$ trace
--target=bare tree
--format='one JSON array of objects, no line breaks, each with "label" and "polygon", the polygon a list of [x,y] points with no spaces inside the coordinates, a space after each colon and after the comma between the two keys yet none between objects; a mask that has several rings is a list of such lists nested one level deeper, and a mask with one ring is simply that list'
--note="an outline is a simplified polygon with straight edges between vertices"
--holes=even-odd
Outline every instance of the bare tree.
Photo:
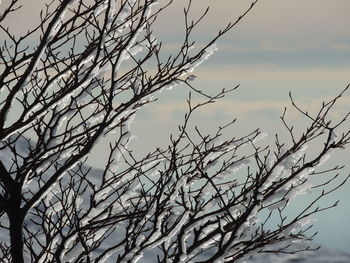
[{"label": "bare tree", "polygon": [[[349,130],[337,137],[336,132],[347,117],[334,124],[328,119],[329,111],[343,94],[324,104],[316,115],[312,115],[293,104],[311,123],[299,136],[288,124],[283,113],[282,120],[291,138],[289,143],[282,143],[276,134],[275,146],[263,148],[256,145],[263,135],[258,129],[242,137],[223,140],[222,134],[234,121],[218,129],[212,136],[188,127],[192,113],[197,109],[221,98],[230,90],[224,90],[216,95],[207,94],[191,85],[192,71],[215,51],[215,41],[235,26],[255,6],[256,0],[251,3],[244,14],[215,35],[206,45],[196,49],[190,35],[209,10],[196,20],[190,20],[191,0],[184,10],[186,36],[177,53],[164,58],[160,42],[153,36],[152,27],[158,16],[171,2],[156,6],[156,0],[96,0],[84,1],[60,0],[50,2],[40,14],[40,23],[25,34],[19,36],[1,24],[2,40],[0,51],[0,138],[0,231],[1,235],[0,256],[2,262],[137,262],[208,262],[234,262],[255,253],[272,252],[292,253],[298,252],[288,245],[291,241],[311,240],[304,227],[310,216],[329,207],[317,207],[317,201],[339,187],[347,178],[336,184],[332,184],[337,176],[318,185],[310,186],[309,177],[339,170],[340,166],[320,172],[319,167],[333,150],[344,147],[350,140]],[[173,88],[180,84],[187,85],[191,90],[207,99],[203,103],[193,104],[190,96],[188,102],[189,110],[179,128],[179,134],[171,136],[168,149],[157,148],[142,158],[137,158],[127,146],[131,138],[130,124],[138,110],[155,101],[160,90]],[[308,189],[323,189],[327,185],[333,185],[330,191],[321,190],[319,196],[292,218],[287,218],[284,213],[290,199]],[[97,170],[85,164],[92,150],[103,136],[114,136],[108,147],[109,155],[103,170]],[[10,0],[2,4],[0,22],[4,21],[21,7],[18,0]],[[306,154],[306,144],[322,139],[323,144],[319,152],[310,156]],[[273,218],[279,218],[275,228],[267,223]],[[313,250],[306,244],[300,250]],[[37,39],[34,45],[29,39]]]}]

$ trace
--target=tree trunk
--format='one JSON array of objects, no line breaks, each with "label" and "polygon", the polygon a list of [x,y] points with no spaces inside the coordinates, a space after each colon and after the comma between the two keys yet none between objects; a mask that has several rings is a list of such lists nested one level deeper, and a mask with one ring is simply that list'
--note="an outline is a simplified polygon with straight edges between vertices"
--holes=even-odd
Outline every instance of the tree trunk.
[{"label": "tree trunk", "polygon": [[10,230],[11,250],[12,262],[15,263],[24,263],[23,254],[23,231],[22,233],[23,220],[24,219],[20,218],[13,217],[10,221]]},{"label": "tree trunk", "polygon": [[12,258],[12,263],[24,263],[23,252],[23,229],[22,231],[23,225],[24,217],[20,207],[21,203],[21,195],[17,193],[10,198],[8,207],[7,212],[9,218],[10,228],[9,226],[10,234],[11,250],[10,250]]}]

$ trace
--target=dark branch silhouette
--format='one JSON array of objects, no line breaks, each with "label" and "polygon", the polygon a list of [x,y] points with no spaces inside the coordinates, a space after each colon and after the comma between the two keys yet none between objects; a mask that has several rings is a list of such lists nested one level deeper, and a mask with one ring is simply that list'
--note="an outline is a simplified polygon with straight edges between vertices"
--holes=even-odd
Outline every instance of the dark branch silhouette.
[{"label": "dark branch silhouette", "polygon": [[[309,124],[301,134],[296,133],[283,114],[281,118],[290,136],[290,142],[282,142],[277,134],[274,146],[261,147],[259,141],[265,136],[258,129],[241,137],[223,140],[223,134],[235,121],[218,128],[215,134],[208,135],[196,128],[190,128],[191,117],[194,111],[223,97],[236,88],[210,95],[193,86],[193,70],[215,51],[215,42],[235,26],[253,8],[257,1],[253,1],[239,18],[222,29],[201,48],[196,48],[191,35],[208,10],[196,20],[190,19],[191,1],[184,10],[185,24],[185,37],[177,53],[165,58],[160,41],[155,38],[152,28],[157,16],[173,2],[157,5],[155,0],[103,0],[85,1],[62,0],[49,2],[40,13],[40,23],[21,36],[1,24],[0,73],[0,234],[0,262],[134,262],[148,258],[153,262],[231,262],[258,253],[298,253],[291,243],[311,240],[313,236],[308,235],[310,216],[333,206],[319,207],[318,201],[340,187],[348,179],[335,176],[317,185],[310,185],[310,176],[339,172],[342,167],[334,167],[323,171],[319,168],[333,150],[344,148],[350,141],[350,131],[346,130],[337,135],[348,115],[335,124],[329,118],[329,113],[348,88],[333,100],[324,103],[316,115],[312,115],[300,108],[291,97],[294,108],[304,115]],[[160,91],[173,88],[181,84],[187,86],[191,92],[201,95],[206,100],[196,105],[189,96],[188,110],[177,134],[171,136],[168,148],[156,148],[142,158],[137,158],[128,147],[131,136],[130,125],[136,113],[146,105],[155,102]],[[86,164],[89,154],[102,137],[113,134],[115,139],[106,148],[109,154],[103,170],[94,169]],[[310,189],[320,193],[313,201],[307,204],[293,217],[285,217],[286,207],[295,196]],[[21,7],[18,0],[11,0],[1,4],[0,23],[14,15]],[[306,144],[319,140],[324,143],[317,154],[307,154]],[[301,250],[317,250],[306,243]],[[268,223],[277,219],[275,226]]]}]

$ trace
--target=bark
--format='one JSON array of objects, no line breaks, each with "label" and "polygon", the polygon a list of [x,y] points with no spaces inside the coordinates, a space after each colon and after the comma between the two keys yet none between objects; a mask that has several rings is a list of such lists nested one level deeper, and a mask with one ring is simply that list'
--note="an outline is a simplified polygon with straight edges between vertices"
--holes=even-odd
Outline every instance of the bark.
[{"label": "bark", "polygon": [[16,193],[11,196],[9,201],[9,205],[7,209],[7,213],[9,218],[10,225],[9,229],[10,231],[11,253],[13,263],[24,263],[23,252],[23,224],[24,219],[23,212],[20,207],[21,203],[21,193]]}]

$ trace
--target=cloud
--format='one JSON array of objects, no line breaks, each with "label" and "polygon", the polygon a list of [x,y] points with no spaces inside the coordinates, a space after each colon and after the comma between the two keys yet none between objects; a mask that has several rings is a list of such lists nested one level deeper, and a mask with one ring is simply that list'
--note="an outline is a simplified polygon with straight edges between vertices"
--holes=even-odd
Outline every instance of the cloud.
[{"label": "cloud", "polygon": [[[268,100],[246,101],[231,99],[222,99],[215,103],[202,108],[199,112],[200,114],[211,118],[214,115],[238,116],[242,115],[262,113],[263,114],[267,112],[274,111],[282,113],[285,107],[292,109],[293,107],[290,100],[278,101]],[[157,119],[164,120],[171,120],[175,112],[186,112],[189,106],[185,103],[177,101],[172,102],[162,103],[156,103],[148,105],[145,110],[149,112],[153,119],[155,115]],[[323,102],[331,101],[334,97],[324,97],[322,98],[301,98],[295,100],[298,105],[309,112],[313,112],[316,113],[321,107]],[[350,103],[350,96],[345,96],[337,102],[334,113],[330,113],[335,117],[338,116],[338,117],[345,113],[346,109]],[[294,114],[291,114],[291,117],[301,116],[294,109]],[[199,100],[193,101],[193,105],[200,102]]]},{"label": "cloud", "polygon": [[240,65],[227,65],[223,64],[219,65],[204,65],[197,70],[196,74],[198,74],[199,80],[204,82],[208,81],[217,82],[219,83],[225,80],[230,80],[231,84],[235,80],[243,85],[246,83],[253,83],[257,82],[260,84],[255,86],[256,89],[265,88],[273,83],[276,86],[286,85],[288,86],[293,85],[293,89],[308,89],[311,87],[318,89],[324,85],[328,85],[328,88],[335,88],[338,90],[345,87],[349,82],[350,68],[329,68],[325,67],[305,68],[284,68],[278,65],[260,63],[262,64]]},{"label": "cloud", "polygon": [[[294,41],[304,42],[308,40],[317,44],[320,40],[336,39],[344,39],[344,32],[348,31],[349,18],[348,13],[350,6],[350,1],[346,0],[335,0],[331,1],[327,0],[286,0],[282,1],[278,0],[265,0],[259,2],[249,15],[239,23],[233,32],[228,34],[225,38],[233,43],[241,40],[242,36],[245,39],[267,39],[276,38],[283,39],[287,42]],[[216,0],[215,3],[211,0],[203,0],[199,1],[192,1],[192,8],[190,14],[190,18],[195,19],[200,17],[209,5],[211,7],[207,16],[199,25],[198,30],[195,30],[194,35],[203,38],[207,39],[209,35],[214,35],[219,29],[225,27],[228,22],[235,21],[250,5],[252,1],[242,0],[231,1],[221,0]],[[188,5],[188,0],[177,0],[163,12],[159,13],[159,20],[155,24],[157,32],[166,39],[179,39],[180,36],[184,36],[184,15],[183,8]],[[23,1],[23,7],[16,13],[9,16],[8,21],[3,22],[5,27],[11,24],[14,32],[24,32],[29,29],[32,25],[39,23],[40,19],[39,14],[40,10],[45,7],[48,0],[37,0],[35,1]],[[18,19],[18,17],[25,17],[25,19]]]},{"label": "cloud", "polygon": [[312,51],[321,51],[350,52],[350,44],[344,42],[340,42],[320,43],[317,44],[313,42],[281,42],[277,40],[273,41],[266,41],[253,43],[249,45],[239,45],[223,43],[224,44],[219,45],[220,50],[224,52],[246,53],[247,52],[282,52],[287,53],[291,52]]},{"label": "cloud", "polygon": [[350,52],[350,45],[348,41],[347,43],[341,42],[337,42],[335,43],[330,43],[330,49],[332,49],[338,51],[343,51]]},{"label": "cloud", "polygon": [[[308,40],[317,44],[320,40],[336,39],[344,39],[344,32],[348,31],[349,18],[347,13],[350,7],[350,1],[344,0],[335,0],[331,1],[327,0],[286,0],[282,1],[278,0],[265,0],[259,2],[249,15],[239,23],[233,32],[228,34],[225,38],[233,42],[240,41],[242,37],[246,39],[267,39],[276,38],[283,39],[287,41],[295,41],[304,42]],[[203,12],[207,6],[210,6],[210,10],[205,20],[201,23],[199,28],[195,35],[203,37],[205,35],[207,37],[219,29],[224,27],[228,22],[233,21],[248,7],[252,1],[240,0],[233,1],[219,0],[215,1],[215,5],[212,0],[203,0],[199,1],[193,1],[192,7],[191,18],[198,18]],[[183,35],[182,27],[184,23],[183,14],[183,8],[187,2],[186,0],[177,0],[173,6],[169,7],[165,14],[161,15],[158,27],[161,33],[170,37]]]},{"label": "cloud", "polygon": [[[320,56],[327,53],[332,52],[339,52],[344,53],[350,52],[350,43],[343,41],[334,41],[330,40],[327,42],[319,43],[321,42],[316,43],[312,41],[306,42],[295,41],[291,41],[285,42],[279,39],[271,39],[273,40],[254,41],[247,43],[228,43],[228,41],[218,44],[219,52],[228,54],[231,53],[262,53],[266,52],[267,53],[276,52],[276,54],[285,53],[295,53],[299,52],[303,54],[306,52],[320,52]],[[168,53],[173,53],[179,51],[182,43],[168,42],[164,42],[162,46],[162,51]],[[196,42],[195,47],[199,48],[204,46],[207,43],[203,42]]]}]

